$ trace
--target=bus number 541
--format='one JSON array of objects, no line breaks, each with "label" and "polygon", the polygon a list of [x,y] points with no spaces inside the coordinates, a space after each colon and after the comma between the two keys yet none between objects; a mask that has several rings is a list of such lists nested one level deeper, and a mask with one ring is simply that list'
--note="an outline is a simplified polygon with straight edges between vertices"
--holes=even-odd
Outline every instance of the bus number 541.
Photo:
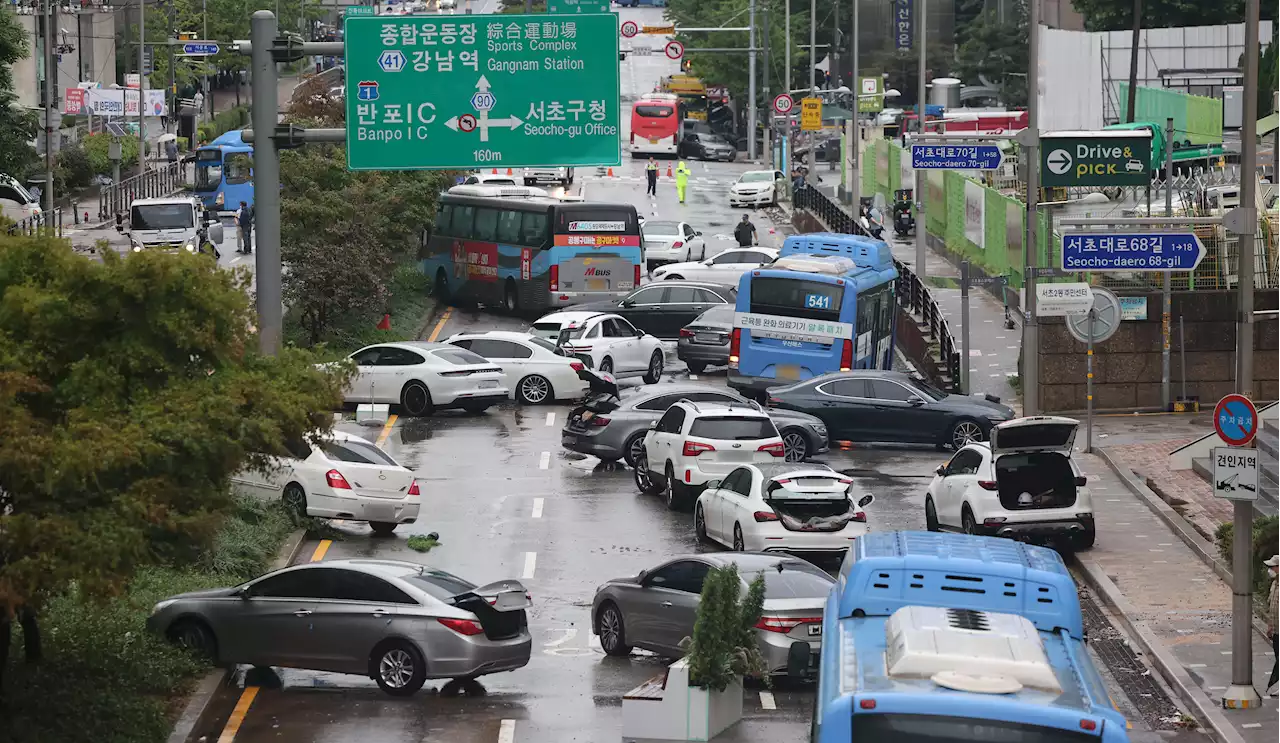
[{"label": "bus number 541", "polygon": [[805,307],[811,309],[831,309],[831,304],[832,300],[831,295],[807,294],[805,298]]}]

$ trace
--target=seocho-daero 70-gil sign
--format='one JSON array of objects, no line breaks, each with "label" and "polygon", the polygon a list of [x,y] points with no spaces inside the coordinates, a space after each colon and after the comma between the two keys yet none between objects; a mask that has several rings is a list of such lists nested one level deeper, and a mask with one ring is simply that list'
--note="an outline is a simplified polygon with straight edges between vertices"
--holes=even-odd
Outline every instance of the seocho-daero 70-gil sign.
[{"label": "seocho-daero 70-gil sign", "polygon": [[531,15],[404,16],[346,17],[345,32],[348,167],[353,170],[467,169],[483,167],[616,165],[620,162],[618,35],[617,15],[609,13],[565,16]]}]

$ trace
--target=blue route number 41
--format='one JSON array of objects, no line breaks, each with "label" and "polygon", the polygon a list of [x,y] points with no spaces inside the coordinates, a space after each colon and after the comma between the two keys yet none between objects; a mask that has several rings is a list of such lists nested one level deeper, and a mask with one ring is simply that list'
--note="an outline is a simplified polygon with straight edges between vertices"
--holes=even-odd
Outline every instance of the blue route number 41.
[{"label": "blue route number 41", "polygon": [[812,294],[807,294],[805,298],[805,307],[809,309],[819,309],[830,310],[832,307],[832,298],[830,295]]}]

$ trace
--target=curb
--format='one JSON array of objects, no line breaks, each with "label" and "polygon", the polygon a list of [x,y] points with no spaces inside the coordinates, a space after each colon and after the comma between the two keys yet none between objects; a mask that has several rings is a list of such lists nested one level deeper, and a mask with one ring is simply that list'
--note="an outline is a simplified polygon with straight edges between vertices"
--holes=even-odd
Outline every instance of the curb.
[{"label": "curb", "polygon": [[[233,668],[211,670],[198,682],[181,714],[175,722],[166,743],[185,743],[195,726],[202,717],[219,689],[235,673]],[[291,565],[300,553],[306,537],[305,530],[298,529],[291,533],[282,545],[270,570],[276,570]]]},{"label": "curb", "polygon": [[1087,583],[1112,609],[1123,623],[1130,637],[1135,641],[1171,688],[1200,722],[1202,731],[1218,743],[1246,743],[1244,739],[1223,714],[1198,688],[1187,672],[1144,622],[1132,618],[1137,612],[1101,568],[1091,560],[1076,555],[1076,560]]},{"label": "curb", "polygon": [[433,299],[433,306],[424,314],[422,322],[415,333],[415,339],[420,340],[425,340],[429,330],[438,319],[444,310],[451,306]]}]

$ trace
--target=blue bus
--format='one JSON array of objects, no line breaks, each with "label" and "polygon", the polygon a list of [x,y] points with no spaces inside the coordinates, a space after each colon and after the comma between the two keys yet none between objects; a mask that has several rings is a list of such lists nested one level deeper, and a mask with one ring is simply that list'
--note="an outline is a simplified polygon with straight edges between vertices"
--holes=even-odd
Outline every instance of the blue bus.
[{"label": "blue bus", "polygon": [[907,531],[871,533],[858,539],[846,555],[824,610],[822,650],[810,743],[882,743],[886,741],[948,743],[991,741],[1014,743],[1128,743],[1127,722],[1115,706],[1086,648],[1077,590],[1059,554],[1050,549],[997,538],[955,534]]},{"label": "blue bus", "polygon": [[252,176],[253,156],[253,145],[244,142],[241,129],[224,133],[209,144],[197,148],[195,155],[194,191],[207,209],[228,212],[238,210],[241,201],[254,206],[254,188]]},{"label": "blue bus", "polygon": [[891,369],[896,315],[895,286],[898,274],[887,243],[862,236],[830,233],[814,233],[787,237],[775,263],[746,273],[740,279],[730,350],[728,384],[739,391],[760,395],[769,387],[801,381],[830,372],[854,369]]}]

